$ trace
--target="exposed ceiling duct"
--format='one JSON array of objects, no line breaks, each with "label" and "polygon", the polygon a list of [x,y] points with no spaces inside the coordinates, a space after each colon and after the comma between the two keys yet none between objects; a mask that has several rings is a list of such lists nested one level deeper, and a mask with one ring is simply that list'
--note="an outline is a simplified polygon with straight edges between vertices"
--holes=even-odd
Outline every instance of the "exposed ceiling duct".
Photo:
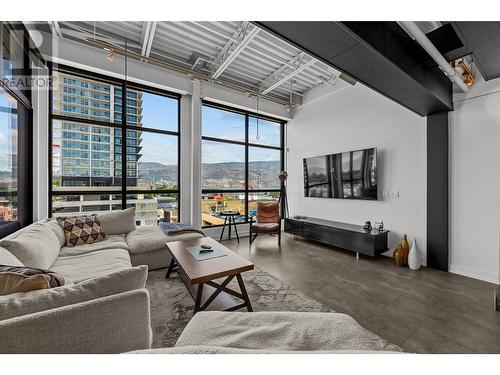
[{"label": "exposed ceiling duct", "polygon": [[421,45],[432,58],[441,68],[452,82],[456,83],[459,88],[464,92],[469,92],[469,86],[464,81],[461,74],[454,68],[453,68],[427,37],[415,22],[407,21],[401,21],[400,24],[407,33],[417,42]]}]

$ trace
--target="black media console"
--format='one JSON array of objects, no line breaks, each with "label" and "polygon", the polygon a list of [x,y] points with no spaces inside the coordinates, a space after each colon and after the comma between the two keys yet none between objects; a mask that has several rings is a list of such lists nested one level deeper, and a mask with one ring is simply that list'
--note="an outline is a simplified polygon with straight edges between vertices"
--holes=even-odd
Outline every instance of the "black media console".
[{"label": "black media console", "polygon": [[388,230],[381,231],[375,230],[370,233],[364,231],[362,226],[308,217],[303,219],[285,218],[284,231],[291,234],[355,252],[371,256],[375,256],[384,252],[388,251]]}]

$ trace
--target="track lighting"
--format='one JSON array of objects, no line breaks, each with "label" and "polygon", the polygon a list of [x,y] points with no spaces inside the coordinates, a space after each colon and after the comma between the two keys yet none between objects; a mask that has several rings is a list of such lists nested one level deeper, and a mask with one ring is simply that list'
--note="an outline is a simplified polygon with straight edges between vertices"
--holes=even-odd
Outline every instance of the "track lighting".
[{"label": "track lighting", "polygon": [[291,106],[290,105],[286,105],[285,108],[287,113],[288,111],[288,114],[291,110]]},{"label": "track lighting", "polygon": [[190,82],[193,83],[195,82],[195,76],[191,74],[188,74],[188,75],[190,78]]},{"label": "track lighting", "polygon": [[247,93],[249,101],[250,99],[251,101],[252,97],[251,93]]}]

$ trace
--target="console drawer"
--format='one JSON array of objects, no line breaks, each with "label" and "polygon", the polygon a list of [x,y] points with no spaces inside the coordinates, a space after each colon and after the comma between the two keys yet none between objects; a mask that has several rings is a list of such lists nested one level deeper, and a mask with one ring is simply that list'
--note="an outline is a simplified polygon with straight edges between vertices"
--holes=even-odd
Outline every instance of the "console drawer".
[{"label": "console drawer", "polygon": [[303,223],[303,237],[341,248],[359,252],[367,255],[374,256],[374,239],[370,236],[335,228],[311,224],[307,223]]},{"label": "console drawer", "polygon": [[293,235],[302,236],[303,231],[302,230],[303,225],[302,222],[294,220],[286,219],[285,218],[284,225],[284,231]]}]

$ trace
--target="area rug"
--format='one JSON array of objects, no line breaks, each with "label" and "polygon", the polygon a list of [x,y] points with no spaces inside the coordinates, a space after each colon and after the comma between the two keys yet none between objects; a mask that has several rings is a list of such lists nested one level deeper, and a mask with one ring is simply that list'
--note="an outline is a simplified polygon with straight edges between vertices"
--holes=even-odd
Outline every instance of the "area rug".
[{"label": "area rug", "polygon": [[[193,315],[194,301],[176,273],[173,274],[169,279],[165,279],[166,270],[151,271],[148,276],[147,287],[150,294],[151,304],[151,323],[153,331],[153,348],[174,346],[177,339]],[[243,277],[254,311],[290,311],[313,312],[329,312],[334,311],[319,302],[307,296],[262,270],[256,268],[252,271],[243,273]],[[234,279],[227,287],[239,291],[237,283]]]}]

